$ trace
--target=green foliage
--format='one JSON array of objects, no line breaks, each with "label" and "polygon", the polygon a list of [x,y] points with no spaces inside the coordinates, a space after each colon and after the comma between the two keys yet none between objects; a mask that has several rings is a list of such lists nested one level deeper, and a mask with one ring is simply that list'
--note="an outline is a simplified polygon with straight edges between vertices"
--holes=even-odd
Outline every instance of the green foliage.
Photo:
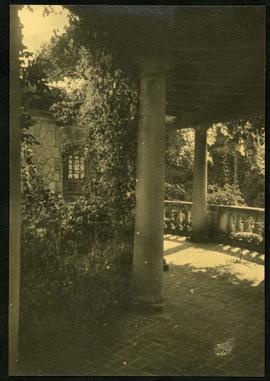
[{"label": "green foliage", "polygon": [[28,110],[29,108],[37,105],[42,108],[48,108],[57,97],[57,93],[50,88],[48,83],[47,68],[48,65],[46,61],[42,56],[38,55],[34,55],[25,48],[23,48],[20,53],[20,72],[21,94],[21,104],[24,109]]},{"label": "green foliage", "polygon": [[251,232],[231,232],[230,234],[216,235],[213,238],[214,241],[228,245],[228,244],[234,247],[240,247],[240,248],[249,250],[252,252],[256,251],[254,252],[264,253],[265,251],[265,244],[264,237],[259,234],[258,234]]},{"label": "green foliage", "polygon": [[239,232],[235,233],[231,233],[230,240],[234,245],[247,248],[250,250],[256,250],[260,252],[264,252],[264,240],[262,236],[258,234],[250,232]]},{"label": "green foliage", "polygon": [[[104,313],[109,307],[120,305],[127,300],[131,268],[132,254],[135,195],[135,175],[138,95],[136,81],[115,65],[110,54],[101,49],[88,50],[80,46],[75,47],[76,57],[70,77],[65,77],[66,72],[57,67],[62,62],[55,60],[51,62],[44,55],[39,59],[47,65],[47,84],[55,67],[57,74],[62,73],[62,87],[57,83],[53,84],[60,96],[51,109],[60,126],[81,127],[85,133],[82,144],[86,158],[91,160],[91,175],[85,188],[85,196],[72,203],[65,202],[61,197],[46,189],[32,161],[31,143],[25,144],[23,170],[24,197],[23,210],[23,241],[22,245],[23,267],[23,291],[24,307],[28,312],[34,307],[40,311],[62,309],[68,313],[69,310],[94,314]],[[64,47],[62,38],[55,38],[52,48],[61,51]]]},{"label": "green foliage", "polygon": [[28,157],[22,175],[24,186],[22,244],[21,252],[22,256],[22,298],[23,313],[27,316],[34,309],[36,313],[56,311],[68,314],[72,313],[73,318],[78,318],[78,314],[89,314],[93,316],[105,313],[110,308],[115,307],[127,302],[132,256],[132,248],[127,234],[125,241],[114,234],[114,226],[108,226],[102,208],[93,209],[93,205],[90,206],[86,199],[82,198],[73,203],[68,204],[61,197],[46,189],[34,166],[29,161],[30,150],[29,146],[25,153],[24,158]]},{"label": "green foliage", "polygon": [[33,107],[48,108],[52,101],[56,99],[56,95],[49,87],[46,79],[45,68],[46,66],[43,59],[38,56],[34,57],[32,53],[30,52],[22,45],[20,51],[19,59],[20,67],[20,77],[21,97],[20,118],[21,136],[22,142],[26,144],[22,147],[22,149],[26,155],[27,146],[28,144],[30,149],[32,144],[39,144],[36,138],[29,132],[29,128],[35,124],[30,113],[30,108]]},{"label": "green foliage", "polygon": [[88,149],[87,153],[91,158],[91,165],[93,169],[88,185],[88,192],[94,195],[101,194],[111,217],[116,222],[121,221],[125,224],[131,218],[132,206],[130,195],[135,190],[135,177],[137,125],[137,86],[120,70],[115,68],[109,55],[102,53],[97,58],[97,63],[94,71],[90,66],[88,75],[90,79],[87,89],[85,102],[81,108],[78,120],[80,126],[84,127],[85,135],[85,145]]},{"label": "green foliage", "polygon": [[246,204],[250,206],[265,208],[265,176],[256,169],[250,167],[248,162],[243,165],[243,169],[241,172],[239,182],[239,186],[242,192],[245,196]]},{"label": "green foliage", "polygon": [[250,252],[257,252],[261,254],[265,254],[265,242],[264,237],[259,234],[258,234],[251,232],[230,232],[232,233],[221,234],[217,234],[215,233],[211,238],[214,242],[221,243],[225,245],[230,245],[233,247],[238,247],[242,249],[250,250]]},{"label": "green foliage", "polygon": [[[99,205],[103,207],[110,222],[121,230],[124,225],[132,225],[134,218],[134,205],[136,151],[138,94],[137,78],[128,70],[120,69],[114,61],[113,56],[101,46],[95,44],[91,47],[86,48],[78,41],[74,30],[78,31],[77,20],[68,30],[65,37],[66,45],[63,36],[57,36],[48,48],[47,55],[45,51],[41,52],[46,59],[53,57],[49,73],[50,79],[55,79],[54,72],[61,75],[60,80],[52,85],[57,87],[61,95],[60,100],[52,105],[51,110],[60,126],[80,127],[84,132],[83,146],[86,159],[89,159],[91,175],[88,179],[85,190],[88,200],[95,205],[98,199]],[[60,64],[61,51],[65,57],[65,49],[69,50],[71,45],[73,53],[69,68],[63,62],[63,68]]]},{"label": "green foliage", "polygon": [[187,129],[185,130],[168,130],[166,134],[166,171],[165,194],[165,199],[172,200],[191,200],[192,194],[192,178],[194,154],[194,134],[193,130]]},{"label": "green foliage", "polygon": [[209,185],[208,188],[208,200],[207,200],[209,204],[222,205],[237,205],[235,206],[245,205],[245,202],[240,190],[238,186],[236,185],[232,185],[226,184],[222,187],[217,186],[219,185]]},{"label": "green foliage", "polygon": [[165,185],[165,200],[186,200],[186,191],[181,185],[177,184],[171,184],[166,182]]},{"label": "green foliage", "polygon": [[22,298],[23,316],[27,317],[33,309],[36,313],[41,313],[53,311],[68,314],[72,313],[72,318],[78,318],[78,314],[89,314],[93,316],[105,313],[109,308],[116,307],[127,302],[128,297],[132,255],[132,248],[131,233],[127,226],[122,228],[122,236],[117,235],[117,228],[111,224],[105,209],[98,199],[90,200],[83,197],[72,203],[67,203],[62,197],[47,189],[34,164],[31,144],[23,141],[22,148],[22,186],[23,192],[22,215],[22,244],[21,248],[22,262]]},{"label": "green foliage", "polygon": [[208,141],[209,163],[208,167],[209,171],[209,183],[216,184],[221,187],[226,183],[233,184],[238,184],[246,203],[251,206],[264,207],[264,160],[265,138],[263,117],[259,116],[248,121],[241,120],[225,124],[217,124],[208,130]]}]

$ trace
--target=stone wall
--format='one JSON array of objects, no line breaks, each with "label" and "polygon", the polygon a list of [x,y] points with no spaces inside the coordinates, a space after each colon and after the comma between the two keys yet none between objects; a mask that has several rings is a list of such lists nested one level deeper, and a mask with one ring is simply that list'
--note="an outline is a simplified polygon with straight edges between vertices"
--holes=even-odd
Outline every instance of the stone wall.
[{"label": "stone wall", "polygon": [[34,153],[34,158],[36,165],[40,172],[42,174],[47,185],[51,190],[63,194],[63,168],[60,144],[60,133],[59,128],[52,116],[49,112],[39,110],[35,110],[31,110],[31,114],[35,124],[30,128],[30,132],[36,137],[40,144],[33,147]]}]

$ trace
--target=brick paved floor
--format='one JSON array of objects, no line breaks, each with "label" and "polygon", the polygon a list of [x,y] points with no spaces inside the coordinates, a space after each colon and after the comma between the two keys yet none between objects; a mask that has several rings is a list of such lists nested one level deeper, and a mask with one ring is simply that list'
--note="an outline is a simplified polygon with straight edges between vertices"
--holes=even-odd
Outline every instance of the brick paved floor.
[{"label": "brick paved floor", "polygon": [[247,376],[264,376],[264,286],[263,282],[264,270],[262,265],[245,261],[222,250],[216,245],[200,245],[186,242],[183,237],[178,238],[170,236],[165,238],[165,257],[170,266],[169,271],[164,273],[164,312],[124,311],[99,322],[94,329],[85,322],[81,322],[81,331],[71,334],[67,332],[56,340],[58,344],[53,347],[47,342],[40,345],[25,365],[22,373],[26,375],[96,375],[131,376],[170,375]]}]

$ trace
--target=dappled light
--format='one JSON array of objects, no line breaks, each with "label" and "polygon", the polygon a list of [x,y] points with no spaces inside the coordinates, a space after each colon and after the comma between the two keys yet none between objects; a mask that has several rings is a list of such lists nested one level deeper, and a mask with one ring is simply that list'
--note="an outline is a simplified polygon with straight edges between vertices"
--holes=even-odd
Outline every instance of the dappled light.
[{"label": "dappled light", "polygon": [[164,252],[167,263],[180,266],[189,265],[193,272],[199,271],[204,272],[215,269],[218,275],[214,276],[222,275],[225,276],[234,275],[236,279],[233,280],[234,283],[241,283],[241,281],[245,281],[249,282],[251,286],[255,287],[261,284],[264,279],[264,267],[263,265],[247,261],[239,256],[228,254],[217,245],[213,244],[192,244],[191,242],[187,242],[184,237],[165,236],[164,245]]}]

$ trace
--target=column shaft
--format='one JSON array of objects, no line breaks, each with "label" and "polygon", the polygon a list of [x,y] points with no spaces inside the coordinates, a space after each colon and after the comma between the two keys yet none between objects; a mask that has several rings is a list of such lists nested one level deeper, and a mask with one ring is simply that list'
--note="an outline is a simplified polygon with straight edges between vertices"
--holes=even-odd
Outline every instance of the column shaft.
[{"label": "column shaft", "polygon": [[165,83],[166,77],[164,72],[159,72],[155,70],[154,72],[145,72],[141,73],[140,86],[140,112],[138,138],[137,159],[136,207],[134,241],[134,261],[133,265],[134,281],[134,291],[137,301],[153,303],[161,302],[162,286],[163,264],[163,230],[164,208],[165,154]]},{"label": "column shaft", "polygon": [[203,127],[195,129],[195,142],[194,165],[193,177],[192,214],[192,239],[198,239],[202,238],[206,236],[208,231],[207,210],[207,129]]}]

